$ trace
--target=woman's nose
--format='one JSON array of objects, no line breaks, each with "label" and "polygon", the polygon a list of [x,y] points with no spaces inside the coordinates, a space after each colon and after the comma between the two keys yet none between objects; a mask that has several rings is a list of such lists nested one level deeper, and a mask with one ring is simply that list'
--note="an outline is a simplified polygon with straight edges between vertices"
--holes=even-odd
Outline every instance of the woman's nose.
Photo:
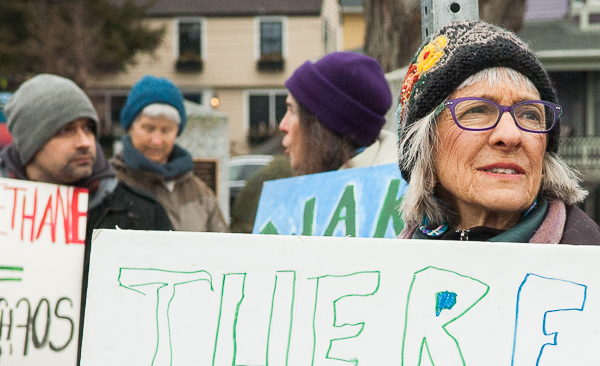
[{"label": "woman's nose", "polygon": [[523,131],[519,129],[512,115],[508,112],[504,112],[501,116],[500,120],[496,126],[492,131],[489,142],[491,146],[503,149],[510,150],[521,146],[523,139]]},{"label": "woman's nose", "polygon": [[289,130],[288,113],[286,113],[281,121],[279,125],[279,130],[285,133],[287,133]]}]

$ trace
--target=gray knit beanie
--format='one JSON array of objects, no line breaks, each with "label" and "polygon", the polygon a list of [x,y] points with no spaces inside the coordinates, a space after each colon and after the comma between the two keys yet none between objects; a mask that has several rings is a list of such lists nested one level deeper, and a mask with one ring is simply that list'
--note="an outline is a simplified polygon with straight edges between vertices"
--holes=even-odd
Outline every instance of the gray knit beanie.
[{"label": "gray knit beanie", "polygon": [[79,118],[87,118],[93,121],[98,131],[98,115],[87,95],[71,80],[54,75],[42,74],[29,80],[21,85],[5,106],[5,113],[7,117],[7,127],[13,138],[13,143],[16,147],[23,165],[27,164],[39,149],[43,147],[54,134],[65,125]]}]

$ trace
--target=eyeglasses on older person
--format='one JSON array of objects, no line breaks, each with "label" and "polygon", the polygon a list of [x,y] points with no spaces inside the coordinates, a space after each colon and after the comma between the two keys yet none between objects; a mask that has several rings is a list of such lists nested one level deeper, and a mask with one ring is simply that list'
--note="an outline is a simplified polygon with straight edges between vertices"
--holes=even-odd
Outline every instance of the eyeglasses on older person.
[{"label": "eyeglasses on older person", "polygon": [[524,131],[532,133],[547,133],[553,129],[562,113],[562,107],[557,104],[549,102],[536,100],[524,101],[508,106],[501,105],[493,101],[487,99],[475,97],[466,97],[462,98],[450,99],[442,104],[449,109],[454,120],[458,127],[470,131],[481,131],[490,130],[496,127],[505,112],[509,112],[513,118],[518,128]]}]

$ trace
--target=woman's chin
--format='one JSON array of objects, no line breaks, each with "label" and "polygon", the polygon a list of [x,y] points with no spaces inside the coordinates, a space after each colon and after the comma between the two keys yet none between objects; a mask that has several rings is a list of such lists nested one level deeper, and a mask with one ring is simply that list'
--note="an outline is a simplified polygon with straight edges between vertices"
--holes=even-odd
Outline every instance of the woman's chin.
[{"label": "woman's chin", "polygon": [[528,195],[524,194],[523,190],[499,189],[494,189],[492,188],[483,193],[478,200],[485,209],[492,212],[507,212],[520,213],[530,207],[534,199]]}]

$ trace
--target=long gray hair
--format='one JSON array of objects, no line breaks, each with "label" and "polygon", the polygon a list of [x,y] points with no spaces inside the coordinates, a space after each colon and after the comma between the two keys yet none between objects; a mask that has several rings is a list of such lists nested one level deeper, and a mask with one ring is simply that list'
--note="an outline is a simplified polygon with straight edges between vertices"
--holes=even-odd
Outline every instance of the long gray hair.
[{"label": "long gray hair", "polygon": [[[446,221],[449,225],[456,225],[460,220],[457,209],[441,198],[434,162],[434,153],[438,146],[438,139],[436,115],[434,111],[419,121],[415,123],[405,132],[400,141],[400,162],[401,168],[411,171],[411,181],[404,195],[400,208],[402,212],[402,218],[407,226],[421,223],[423,217],[427,216],[430,226],[435,227]],[[577,171],[566,164],[557,154],[546,151],[543,160],[541,185],[538,195],[547,200],[558,199],[567,204],[582,202],[589,193],[580,186],[581,180]],[[532,82],[520,73],[512,69],[504,68],[490,68],[479,72],[466,79],[456,90],[460,90],[481,81],[487,81],[491,87],[495,87],[503,80],[509,79],[517,87],[524,87],[531,91],[537,92],[536,88]]]}]

